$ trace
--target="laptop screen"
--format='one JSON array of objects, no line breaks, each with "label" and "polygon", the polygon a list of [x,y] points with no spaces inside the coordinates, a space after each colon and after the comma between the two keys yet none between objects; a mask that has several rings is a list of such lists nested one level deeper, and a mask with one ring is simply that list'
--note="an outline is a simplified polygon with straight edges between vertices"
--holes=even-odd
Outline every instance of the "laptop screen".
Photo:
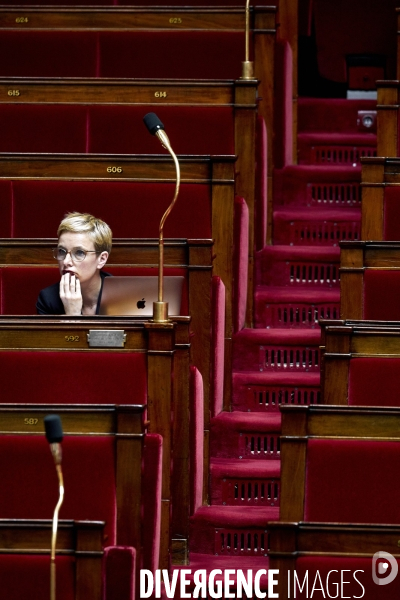
[{"label": "laptop screen", "polygon": [[[124,316],[134,316],[147,318],[153,316],[153,302],[158,301],[158,276],[114,276],[104,278],[99,314],[103,315]],[[169,302],[168,311],[169,315],[180,315],[184,277],[182,276],[164,276],[164,301]]]}]

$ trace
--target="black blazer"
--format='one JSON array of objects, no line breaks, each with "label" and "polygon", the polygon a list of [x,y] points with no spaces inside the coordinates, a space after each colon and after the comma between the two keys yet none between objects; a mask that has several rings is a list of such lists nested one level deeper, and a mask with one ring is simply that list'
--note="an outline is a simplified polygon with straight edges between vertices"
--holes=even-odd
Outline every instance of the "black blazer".
[{"label": "black blazer", "polygon": [[[58,282],[42,290],[41,290],[36,304],[37,314],[60,315],[65,314],[64,306],[59,295],[59,282]],[[99,310],[101,301],[104,278],[112,275],[106,272],[100,270],[101,282],[101,286],[96,308],[96,314],[99,314]]]}]

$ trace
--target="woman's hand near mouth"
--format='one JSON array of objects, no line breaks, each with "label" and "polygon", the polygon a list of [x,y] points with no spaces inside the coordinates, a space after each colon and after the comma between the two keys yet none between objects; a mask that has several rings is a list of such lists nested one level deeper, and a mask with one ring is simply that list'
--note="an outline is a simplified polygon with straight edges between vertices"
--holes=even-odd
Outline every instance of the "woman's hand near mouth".
[{"label": "woman's hand near mouth", "polygon": [[64,306],[65,314],[73,316],[81,315],[83,304],[80,282],[77,276],[72,271],[64,270],[60,282],[60,297]]}]

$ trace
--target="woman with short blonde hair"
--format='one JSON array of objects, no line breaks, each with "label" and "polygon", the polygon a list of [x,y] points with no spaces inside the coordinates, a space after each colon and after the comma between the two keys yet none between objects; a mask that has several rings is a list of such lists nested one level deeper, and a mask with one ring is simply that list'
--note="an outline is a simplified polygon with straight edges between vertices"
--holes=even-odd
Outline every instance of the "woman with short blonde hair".
[{"label": "woman with short blonde hair", "polygon": [[104,221],[86,213],[73,212],[66,215],[58,227],[58,245],[53,251],[54,257],[58,262],[61,278],[60,282],[46,288],[40,292],[36,306],[38,314],[65,314],[73,316],[82,315],[96,315],[99,311],[104,277],[110,275],[102,271],[111,251],[112,241],[112,233],[110,228]]}]

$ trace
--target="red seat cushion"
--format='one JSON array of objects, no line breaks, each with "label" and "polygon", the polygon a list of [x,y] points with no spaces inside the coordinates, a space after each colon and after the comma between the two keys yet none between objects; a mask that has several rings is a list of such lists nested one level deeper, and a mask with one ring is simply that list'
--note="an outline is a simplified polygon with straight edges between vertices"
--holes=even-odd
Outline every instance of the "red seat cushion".
[{"label": "red seat cushion", "polygon": [[[381,270],[373,269],[366,269],[364,273],[364,299],[363,318],[373,320],[387,320],[400,321],[400,271]],[[382,295],[382,290],[386,291]]]},{"label": "red seat cushion", "polygon": [[12,182],[4,180],[0,180],[0,236],[5,238],[12,237]]},{"label": "red seat cushion", "polygon": [[[128,353],[97,351],[92,352],[34,351],[0,351],[0,380],[2,384],[2,402],[23,404],[27,403],[56,404],[64,403],[103,404],[145,404],[147,395],[147,370],[145,353]],[[75,385],[67,385],[71,382]]]},{"label": "red seat cushion", "polygon": [[3,30],[0,39],[0,54],[2,58],[0,66],[0,76],[5,77],[95,77],[97,62],[97,33],[89,31],[38,30],[33,31]]},{"label": "red seat cushion", "polygon": [[135,154],[147,154],[164,153],[158,139],[149,134],[142,121],[145,114],[149,112],[155,112],[162,122],[171,141],[172,147],[176,154],[215,155],[234,154],[234,116],[232,107],[173,106],[153,105],[91,105],[89,109],[89,135],[88,152],[97,153]]},{"label": "red seat cushion", "polygon": [[153,31],[146,32],[141,31],[129,32],[101,32],[99,37],[100,49],[100,77],[157,78],[235,79],[241,75],[241,63],[244,59],[245,40],[244,32],[208,31]]},{"label": "red seat cushion", "polygon": [[400,468],[400,444],[396,442],[352,440],[332,440],[310,439],[307,444],[307,453],[304,521],[350,523],[375,523],[400,524],[400,514],[397,501],[400,491],[400,482],[397,475]]},{"label": "red seat cushion", "polygon": [[[106,221],[110,225],[114,237],[158,238],[160,219],[174,197],[175,183],[135,183],[123,182],[35,181],[13,181],[14,205],[14,237],[55,237],[58,226],[65,213],[72,211],[88,212]],[[211,238],[211,206],[210,187],[205,184],[185,184],[181,185],[177,203],[167,221],[164,230],[164,236],[174,238]]]},{"label": "red seat cushion", "polygon": [[161,513],[162,466],[163,442],[162,436],[158,434],[146,434],[143,452],[143,472],[142,491],[144,500],[143,505],[143,522],[146,523],[146,532],[144,537],[143,552],[143,568],[153,571],[158,568],[159,564]]},{"label": "red seat cushion", "polygon": [[2,104],[0,114],[0,127],[2,134],[0,138],[0,152],[49,152],[60,153],[69,152],[82,153],[86,152],[86,128],[87,122],[86,107],[78,105],[31,104],[16,104],[12,105]]},{"label": "red seat cushion", "polygon": [[[63,469],[65,492],[64,502],[58,515],[62,519],[106,521],[105,540],[107,544],[115,544],[116,526],[115,438],[108,436],[65,436],[62,443],[63,453]],[[57,502],[59,493],[58,482],[53,460],[45,436],[27,436],[1,435],[0,440],[0,478],[7,493],[0,495],[0,518],[51,519]],[[22,473],[23,477],[15,476]]]},{"label": "red seat cushion", "polygon": [[[42,600],[50,597],[50,560],[49,555],[30,555],[19,553],[21,554],[0,554],[0,578],[3,598],[10,600],[20,600],[25,597],[34,600]],[[75,559],[71,556],[62,556],[58,555],[56,559],[57,600],[75,600]],[[53,517],[49,514],[48,518]]]},{"label": "red seat cushion", "polygon": [[57,265],[53,267],[3,267],[0,269],[1,277],[1,314],[6,315],[37,315],[36,303],[40,290],[58,281],[60,277]]},{"label": "red seat cushion", "polygon": [[383,240],[396,241],[400,239],[400,196],[398,187],[384,187],[384,229]]},{"label": "red seat cushion", "polygon": [[355,358],[350,361],[348,401],[349,405],[374,406],[400,406],[400,397],[399,393],[400,385],[400,359],[396,358],[380,358],[376,357],[370,358]]}]

